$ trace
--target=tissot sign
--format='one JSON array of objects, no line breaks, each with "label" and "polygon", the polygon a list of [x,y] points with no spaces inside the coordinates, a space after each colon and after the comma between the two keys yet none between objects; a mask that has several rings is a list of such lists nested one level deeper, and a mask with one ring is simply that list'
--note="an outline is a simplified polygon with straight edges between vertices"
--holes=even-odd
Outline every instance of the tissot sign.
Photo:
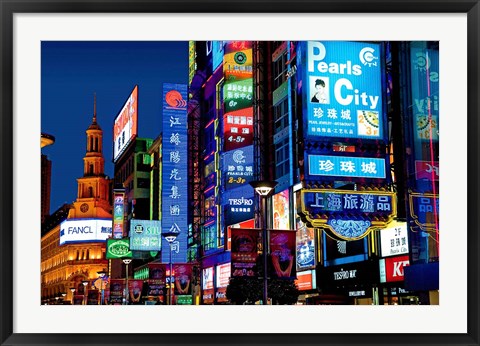
[{"label": "tissot sign", "polygon": [[112,235],[112,219],[70,219],[61,223],[60,230],[60,246],[66,243],[89,242],[103,242]]},{"label": "tissot sign", "polygon": [[380,44],[373,43],[326,41],[322,42],[314,41],[308,41],[305,45],[307,68],[304,82],[305,88],[305,102],[307,110],[306,133],[308,137],[338,137],[349,138],[382,139],[384,135],[384,120],[382,102],[382,94],[381,73],[382,69]]}]

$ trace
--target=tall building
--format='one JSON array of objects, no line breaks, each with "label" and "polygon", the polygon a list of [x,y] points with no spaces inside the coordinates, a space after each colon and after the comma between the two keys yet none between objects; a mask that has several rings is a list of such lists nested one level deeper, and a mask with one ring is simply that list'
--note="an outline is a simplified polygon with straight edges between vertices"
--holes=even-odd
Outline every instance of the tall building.
[{"label": "tall building", "polygon": [[[45,220],[50,214],[50,205],[51,183],[51,176],[52,162],[48,159],[46,155],[42,154],[41,157],[41,219],[42,225]],[[41,133],[41,149],[49,145],[53,145],[55,141],[55,137],[49,134]]]},{"label": "tall building", "polygon": [[99,280],[98,272],[108,271],[108,262],[105,258],[106,245],[106,239],[112,236],[112,186],[111,181],[104,173],[104,161],[102,149],[103,132],[97,122],[96,99],[94,105],[94,112],[92,122],[86,132],[87,148],[83,163],[83,176],[77,179],[78,187],[77,199],[70,205],[65,205],[56,212],[45,222],[41,241],[41,274],[42,302],[47,303],[54,303],[55,299],[77,304],[87,303],[87,294],[89,304],[98,304],[100,300],[100,293],[105,283]]},{"label": "tall building", "polygon": [[[232,233],[235,228],[255,228],[266,212],[270,259],[277,250],[276,238],[295,236],[292,255],[294,262],[290,275],[295,278],[301,293],[299,301],[305,304],[438,304],[438,145],[438,46],[433,43],[282,41],[263,42],[235,41],[190,42],[190,96],[189,117],[192,129],[190,159],[200,167],[192,166],[192,205],[199,205],[199,212],[194,211],[196,233],[200,235],[198,258],[201,287],[201,304],[225,304],[225,287],[229,277],[239,275],[232,260]],[[272,179],[278,183],[263,208],[248,182]],[[421,270],[429,272],[429,285],[418,286]],[[417,129],[423,123],[423,132]]]}]

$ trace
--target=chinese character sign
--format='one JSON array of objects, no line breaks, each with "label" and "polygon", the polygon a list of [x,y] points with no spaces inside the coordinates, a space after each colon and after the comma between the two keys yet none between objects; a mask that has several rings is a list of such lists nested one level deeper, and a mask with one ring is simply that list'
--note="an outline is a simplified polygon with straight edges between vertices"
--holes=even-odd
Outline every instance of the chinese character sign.
[{"label": "chinese character sign", "polygon": [[326,42],[308,41],[305,45],[307,69],[304,78],[304,98],[306,106],[307,115],[305,123],[306,137],[329,137],[379,139],[383,139],[384,135],[383,127],[384,121],[382,102],[381,73],[382,69],[381,46],[375,43],[324,41]]},{"label": "chinese character sign", "polygon": [[232,150],[251,145],[253,141],[253,87],[252,50],[250,41],[230,41],[225,44],[225,53],[223,61],[223,69],[225,81],[223,88],[223,95],[224,115],[223,119],[224,137],[224,151]]},{"label": "chinese character sign", "polygon": [[380,231],[381,245],[381,253],[383,257],[394,256],[404,254],[408,254],[409,250],[407,225],[406,222],[399,222],[389,227]]},{"label": "chinese character sign", "polygon": [[375,213],[380,214],[389,214],[394,211],[393,198],[393,194],[385,192],[385,194],[373,194],[353,191],[349,192],[344,191],[340,192],[311,192],[307,191],[303,193],[303,202],[305,207],[311,215],[322,214],[334,215],[335,214],[340,215],[344,213],[353,214]]},{"label": "chinese character sign", "polygon": [[[182,84],[173,84],[165,83],[163,86],[163,133],[162,144],[163,148],[162,181],[162,232],[177,232],[178,236],[172,246],[172,258],[173,262],[186,263],[188,226],[187,223],[188,188],[187,155],[188,146],[187,125],[187,86]],[[162,251],[162,262],[169,262],[170,251]],[[163,238],[162,243],[163,249],[169,249],[170,244]]]},{"label": "chinese character sign", "polygon": [[124,229],[124,207],[125,193],[122,191],[114,191],[113,218],[113,238],[117,239],[121,239],[123,237]]},{"label": "chinese character sign", "polygon": [[308,160],[308,174],[311,176],[327,176],[348,177],[371,178],[383,179],[386,178],[386,166],[385,159],[377,158],[355,157],[339,156],[311,155],[307,154]]},{"label": "chinese character sign", "polygon": [[235,188],[250,182],[253,178],[253,145],[237,149],[226,152],[223,156],[223,172],[226,180],[225,187],[227,189]]}]

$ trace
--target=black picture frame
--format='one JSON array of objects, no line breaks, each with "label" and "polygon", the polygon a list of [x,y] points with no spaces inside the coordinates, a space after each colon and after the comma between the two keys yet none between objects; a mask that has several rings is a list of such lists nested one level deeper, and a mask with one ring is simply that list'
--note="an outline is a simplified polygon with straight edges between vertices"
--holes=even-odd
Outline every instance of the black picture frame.
[{"label": "black picture frame", "polygon": [[[0,48],[1,70],[1,93],[0,141],[1,158],[0,181],[0,261],[1,265],[0,288],[0,340],[3,345],[142,345],[196,345],[200,344],[273,345],[356,345],[361,344],[396,345],[479,345],[479,263],[478,250],[480,246],[478,234],[479,216],[478,198],[480,194],[478,181],[479,135],[479,85],[480,81],[479,62],[480,5],[478,0],[429,0],[397,1],[375,0],[360,1],[346,0],[326,0],[272,1],[268,0],[248,1],[202,0],[197,1],[165,0],[135,1],[85,0],[81,1],[53,0],[24,1],[20,0],[0,0],[1,35]],[[291,334],[149,334],[26,334],[13,333],[13,234],[15,227],[13,220],[13,177],[13,47],[14,39],[13,16],[17,13],[174,13],[218,13],[229,12],[234,8],[237,13],[304,13],[466,13],[468,32],[468,172],[468,275],[467,282],[468,295],[467,324],[468,331],[464,334],[347,334],[311,334],[307,333]]]}]

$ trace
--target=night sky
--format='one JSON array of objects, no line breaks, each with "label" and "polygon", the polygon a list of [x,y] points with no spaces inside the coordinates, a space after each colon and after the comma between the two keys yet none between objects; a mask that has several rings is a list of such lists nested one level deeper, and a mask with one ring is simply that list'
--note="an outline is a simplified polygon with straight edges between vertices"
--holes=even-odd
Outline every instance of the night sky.
[{"label": "night sky", "polygon": [[86,153],[86,130],[92,121],[94,106],[94,94],[96,94],[97,122],[103,131],[103,153],[105,160],[105,174],[113,178],[113,122],[136,84],[139,88],[138,104],[138,137],[155,139],[162,131],[162,83],[177,83],[186,84],[188,77],[188,42],[153,42],[83,42],[79,41],[67,42],[41,42],[41,132],[55,136],[55,143],[41,150],[52,162],[51,195],[51,212],[56,211],[63,203],[71,203],[77,198],[77,183],[76,179],[83,176],[83,158]]}]

